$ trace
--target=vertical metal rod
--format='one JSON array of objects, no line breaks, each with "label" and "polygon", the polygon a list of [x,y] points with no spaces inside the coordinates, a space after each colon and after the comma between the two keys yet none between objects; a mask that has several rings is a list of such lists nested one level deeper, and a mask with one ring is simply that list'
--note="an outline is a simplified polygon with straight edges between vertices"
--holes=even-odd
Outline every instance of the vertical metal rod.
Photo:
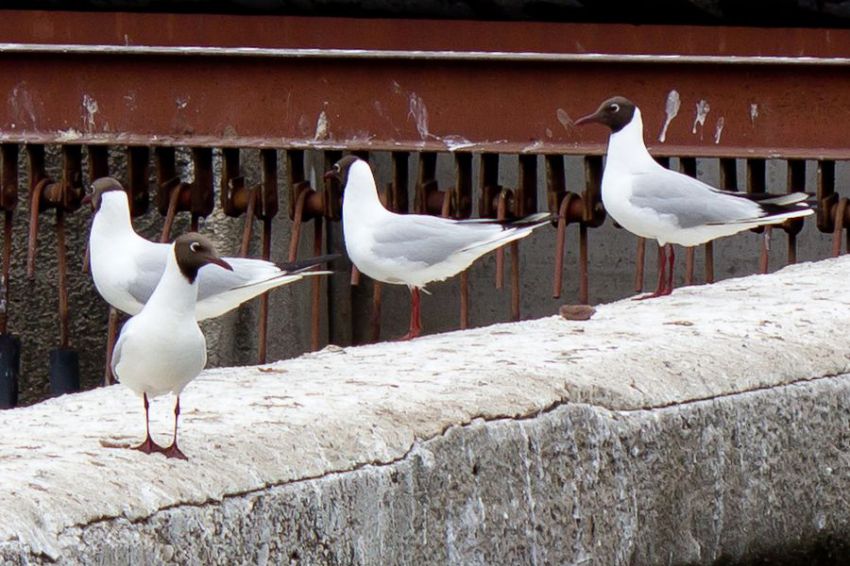
[{"label": "vertical metal rod", "polygon": [[834,208],[837,203],[838,197],[835,193],[835,162],[830,160],[819,160],[817,163],[817,184],[816,191],[818,204],[816,214],[816,220],[818,228],[824,232],[828,232],[832,230],[834,221]]},{"label": "vertical metal rod", "polygon": [[637,240],[636,263],[634,286],[635,292],[640,292],[643,290],[645,270],[646,239],[639,236]]},{"label": "vertical metal rod", "polygon": [[[311,277],[312,286],[311,319],[311,349],[314,351],[318,350],[320,345],[320,327],[321,315],[320,311],[321,287],[321,277]],[[323,240],[323,217],[317,216],[314,220],[314,247],[313,252],[316,257],[322,254]]]},{"label": "vertical metal rod", "polygon": [[108,317],[108,327],[106,353],[106,362],[104,372],[103,385],[107,386],[111,385],[115,382],[111,367],[112,365],[112,359],[115,342],[117,338],[118,312],[114,307],[110,307]]},{"label": "vertical metal rod", "polygon": [[303,223],[303,211],[305,203],[309,190],[302,190],[298,195],[294,207],[294,218],[291,233],[290,243],[288,255],[288,261],[292,262],[296,261]]},{"label": "vertical metal rod", "polygon": [[[262,149],[260,153],[262,164],[262,183],[256,198],[260,199],[263,225],[261,240],[262,256],[264,260],[269,261],[271,257],[272,223],[274,217],[278,211],[278,171],[277,167],[278,157],[277,151],[273,149]],[[258,323],[258,362],[263,365],[267,360],[268,344],[269,292],[267,291],[260,296],[260,317]]]},{"label": "vertical metal rod", "polygon": [[709,242],[705,244],[704,252],[705,254],[704,261],[705,259],[705,273],[704,275],[706,283],[714,283],[714,249],[713,242]]},{"label": "vertical metal rod", "polygon": [[519,244],[517,240],[510,243],[511,257],[511,321],[520,321],[520,282],[519,278],[520,272],[519,265],[520,261],[519,254]]},{"label": "vertical metal rod", "polygon": [[251,189],[249,195],[246,210],[246,214],[241,245],[239,253],[241,257],[247,257],[248,254],[253,233],[253,227],[255,214],[256,202],[258,200],[259,194],[258,189]]},{"label": "vertical metal rod", "polygon": [[42,196],[42,192],[48,181],[45,177],[44,170],[44,146],[33,144],[27,146],[29,183],[30,187],[30,217],[27,254],[27,275],[30,279],[34,277],[38,232],[40,205],[40,200]]},{"label": "vertical metal rod", "polygon": [[[719,185],[722,190],[737,191],[737,164],[735,158],[721,158],[719,161]],[[715,283],[714,268],[714,242],[709,242],[705,244],[705,279],[706,283]]]},{"label": "vertical metal rod", "polygon": [[[496,249],[496,277],[495,288],[501,290],[504,285],[504,245]],[[497,220],[505,220],[507,213],[507,198],[509,194],[507,190],[501,190],[498,196],[497,215]]]},{"label": "vertical metal rod", "polygon": [[837,258],[841,253],[842,232],[844,228],[844,223],[848,201],[848,197],[842,197],[835,207],[832,255]]},{"label": "vertical metal rod", "polygon": [[6,209],[4,217],[4,232],[3,255],[2,278],[2,295],[3,307],[0,311],[0,334],[7,334],[8,311],[10,296],[9,283],[12,252],[13,225],[14,213],[12,209]]},{"label": "vertical metal rod", "polygon": [[160,239],[160,243],[166,243],[170,241],[171,232],[176,213],[178,201],[180,196],[181,188],[181,184],[177,183],[171,190],[169,194],[169,200],[167,212],[164,222]]},{"label": "vertical metal rod", "polygon": [[[787,184],[787,193],[791,193],[805,190],[806,164],[805,160],[800,159],[798,160],[788,160],[787,165],[788,169]],[[787,264],[793,264],[797,262],[797,235],[802,226],[802,221],[792,221],[791,228],[788,232],[787,236]]]},{"label": "vertical metal rod", "polygon": [[555,264],[555,268],[552,293],[554,298],[559,298],[561,293],[563,278],[563,268],[566,239],[567,216],[570,199],[565,196],[562,200],[558,209],[558,219],[556,239]]},{"label": "vertical metal rod", "polygon": [[[456,168],[455,203],[455,212],[458,217],[466,217],[471,215],[473,186],[472,177],[472,154],[466,153],[455,153]],[[460,310],[459,317],[460,329],[467,329],[469,325],[469,276],[465,269],[460,275],[460,287],[459,291],[460,297]]]},{"label": "vertical metal rod", "polygon": [[464,330],[469,328],[469,277],[468,270],[461,272],[460,279],[460,329]]},{"label": "vertical metal rod", "polygon": [[581,304],[589,304],[589,292],[588,269],[588,241],[587,226],[581,222],[579,229],[580,270],[579,279],[579,300]]},{"label": "vertical metal rod", "polygon": [[792,232],[788,234],[787,245],[787,264],[793,264],[797,263],[797,233]]},{"label": "vertical metal rod", "polygon": [[61,207],[56,209],[56,230],[58,266],[59,319],[60,343],[60,348],[67,348],[69,344],[69,319],[68,300],[67,281],[66,283],[67,266],[65,232],[64,210]]},{"label": "vertical metal rod", "polygon": [[[695,247],[690,246],[685,249],[686,260],[685,264],[685,276],[684,285],[692,285],[694,281],[695,255]],[[684,174],[696,178],[697,176],[697,165],[696,158],[692,157],[680,157],[680,171]]]},{"label": "vertical metal rod", "polygon": [[[258,362],[263,365],[267,360],[267,340],[268,326],[269,304],[269,292],[264,292],[260,298],[260,316],[258,334]],[[262,248],[262,258],[269,261],[271,254],[271,240],[272,218],[268,216],[263,219]]]},{"label": "vertical metal rod", "polygon": [[382,284],[378,281],[373,281],[373,305],[370,319],[371,333],[370,337],[372,342],[376,342],[380,341],[381,327],[382,291]]},{"label": "vertical metal rod", "polygon": [[772,232],[772,226],[764,226],[764,231],[762,235],[762,242],[759,265],[760,274],[767,274],[769,267],[769,258],[770,240]]},{"label": "vertical metal rod", "polygon": [[[766,192],[766,160],[761,158],[751,158],[746,160],[747,188],[747,193],[758,194]],[[769,264],[769,255],[768,242],[767,238],[762,238],[761,243],[759,263],[759,269],[760,273],[764,274],[768,272]],[[767,230],[766,226],[754,231],[758,233],[763,233]]]},{"label": "vertical metal rod", "polygon": [[692,285],[694,280],[695,248],[696,247],[690,246],[685,249],[686,254],[685,261],[685,274],[684,285]]}]

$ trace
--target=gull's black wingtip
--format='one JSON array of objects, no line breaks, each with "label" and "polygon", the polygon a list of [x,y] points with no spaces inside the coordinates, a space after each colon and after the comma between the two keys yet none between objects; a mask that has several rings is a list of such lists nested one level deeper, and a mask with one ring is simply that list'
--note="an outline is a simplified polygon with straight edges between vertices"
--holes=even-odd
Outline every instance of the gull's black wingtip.
[{"label": "gull's black wingtip", "polygon": [[277,264],[280,269],[288,273],[297,273],[309,270],[320,265],[332,262],[342,257],[342,255],[336,253],[334,254],[327,254],[290,262],[285,262]]}]

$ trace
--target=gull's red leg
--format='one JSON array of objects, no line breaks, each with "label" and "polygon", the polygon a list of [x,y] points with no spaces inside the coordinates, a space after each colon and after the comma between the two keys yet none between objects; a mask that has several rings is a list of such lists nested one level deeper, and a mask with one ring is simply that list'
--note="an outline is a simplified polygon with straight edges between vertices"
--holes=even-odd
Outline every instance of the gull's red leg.
[{"label": "gull's red leg", "polygon": [[666,273],[667,259],[666,250],[667,246],[658,245],[658,281],[656,289],[653,293],[636,297],[632,300],[643,300],[658,297],[669,293],[665,293]]},{"label": "gull's red leg", "polygon": [[179,394],[176,400],[174,411],[174,427],[173,440],[171,445],[163,450],[163,452],[167,458],[175,458],[185,460],[189,460],[186,456],[179,448],[177,444],[177,437],[178,423],[180,412],[180,405]]},{"label": "gull's red leg", "polygon": [[669,263],[668,272],[668,279],[666,288],[663,294],[668,295],[672,293],[674,286],[674,266],[675,254],[673,244],[667,244],[668,252]]},{"label": "gull's red leg", "polygon": [[132,448],[138,450],[146,454],[150,454],[156,452],[160,452],[164,449],[154,442],[150,434],[149,419],[149,402],[146,393],[143,393],[143,401],[145,413],[146,429],[146,439],[140,444]]},{"label": "gull's red leg", "polygon": [[421,321],[420,298],[420,290],[416,287],[411,287],[411,302],[410,321],[408,333],[401,337],[400,340],[409,340],[418,337],[421,332]]}]

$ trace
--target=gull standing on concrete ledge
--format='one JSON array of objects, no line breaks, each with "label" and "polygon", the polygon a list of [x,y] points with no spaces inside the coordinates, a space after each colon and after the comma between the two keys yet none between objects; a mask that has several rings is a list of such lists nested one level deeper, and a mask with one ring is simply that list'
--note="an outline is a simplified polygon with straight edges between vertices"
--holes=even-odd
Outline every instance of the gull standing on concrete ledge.
[{"label": "gull standing on concrete ledge", "polygon": [[[629,99],[614,97],[602,103],[596,112],[575,121],[576,125],[594,122],[608,126],[611,130],[602,184],[602,200],[607,211],[620,225],[640,237],[657,240],[659,247],[659,280],[655,292],[640,298],[647,298],[670,294],[673,290],[674,244],[690,247],[760,226],[781,223],[787,219],[807,216],[815,212],[804,202],[809,195],[801,192],[780,195],[739,193],[719,190],[689,176],[664,168],[653,159],[644,145],[641,112]],[[664,277],[669,260],[669,273]]]},{"label": "gull standing on concrete ledge", "polygon": [[[164,271],[171,252],[170,244],[151,242],[137,234],[132,226],[127,195],[118,181],[110,177],[96,179],[92,185],[91,203],[95,212],[89,239],[92,277],[99,293],[112,307],[131,315],[138,314],[153,292]],[[305,276],[325,275],[328,271],[305,271],[321,263],[331,260],[335,256],[322,256],[280,267],[269,261],[245,258],[224,258],[233,270],[225,271],[215,267],[204,267],[199,273],[197,320],[217,317],[270,289],[299,280]]]},{"label": "gull standing on concrete ledge", "polygon": [[346,249],[351,260],[360,271],[375,280],[390,284],[407,285],[411,292],[411,307],[409,331],[402,339],[416,338],[421,333],[420,310],[420,291],[430,282],[444,280],[466,269],[477,258],[507,243],[527,236],[536,228],[548,223],[551,215],[547,213],[536,214],[513,222],[481,220],[454,220],[426,215],[393,213],[387,210],[380,201],[372,172],[368,163],[354,156],[345,156],[324,176],[338,179],[343,189],[343,229]]},{"label": "gull standing on concrete ledge", "polygon": [[[232,272],[232,267],[219,257],[210,240],[196,233],[188,233],[177,238],[171,246],[163,275],[144,307],[124,325],[115,347],[112,360],[112,369],[119,382],[143,397],[146,423],[146,440],[135,448],[146,453],[161,452],[170,458],[187,459],[177,444],[177,429],[180,410],[180,395],[185,386],[200,373],[206,364],[206,342],[195,317],[199,272],[207,264]],[[174,430],[172,444],[165,449],[153,442],[150,434],[148,397],[155,397],[170,392],[176,396],[174,411]]]}]

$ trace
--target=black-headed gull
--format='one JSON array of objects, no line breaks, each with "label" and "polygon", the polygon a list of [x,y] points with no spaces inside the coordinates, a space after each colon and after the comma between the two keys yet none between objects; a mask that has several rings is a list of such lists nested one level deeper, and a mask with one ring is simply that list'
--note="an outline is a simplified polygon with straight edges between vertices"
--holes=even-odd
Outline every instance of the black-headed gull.
[{"label": "black-headed gull", "polygon": [[[138,314],[152,293],[164,271],[171,248],[170,244],[152,242],[138,235],[132,226],[127,195],[118,181],[110,177],[102,177],[92,183],[91,203],[95,211],[89,239],[92,278],[99,293],[112,307],[131,315]],[[327,274],[327,271],[305,271],[328,260],[333,256],[325,256],[281,267],[269,261],[245,258],[225,258],[233,271],[227,271],[211,266],[200,269],[196,319],[202,320],[219,316],[235,308],[244,302],[270,289],[299,280],[303,277]]]},{"label": "black-headed gull", "polygon": [[[146,422],[146,440],[135,448],[147,453],[162,452],[168,457],[187,459],[177,445],[177,428],[180,411],[180,395],[185,386],[201,372],[206,364],[206,340],[198,325],[195,315],[201,269],[208,265],[214,269],[232,270],[231,266],[219,256],[209,240],[197,233],[188,233],[178,237],[170,247],[164,272],[153,292],[139,313],[129,319],[123,327],[113,352],[112,369],[118,381],[143,397]],[[153,441],[150,432],[148,413],[148,398],[170,393],[176,396],[173,440],[169,447],[163,449]]]},{"label": "black-headed gull", "polygon": [[409,331],[402,339],[416,338],[421,332],[420,311],[420,292],[428,283],[444,280],[466,269],[479,257],[507,243],[527,236],[536,228],[550,222],[551,215],[547,213],[536,214],[513,222],[502,222],[478,219],[461,221],[426,215],[410,214],[397,214],[387,210],[380,201],[372,171],[367,162],[350,155],[339,160],[325,176],[337,178],[343,188],[343,230],[346,249],[351,260],[361,272],[378,281],[391,284],[407,285],[411,292],[411,307]]},{"label": "black-headed gull", "polygon": [[641,113],[635,104],[623,97],[614,97],[602,103],[596,112],[575,121],[576,125],[595,122],[608,126],[611,131],[602,182],[602,201],[608,213],[625,229],[644,238],[657,240],[659,247],[659,281],[655,292],[642,298],[671,294],[673,288],[674,244],[690,247],[759,226],[781,223],[787,219],[807,216],[815,212],[804,202],[809,196],[802,192],[778,195],[741,193],[719,190],[691,177],[662,167],[650,155],[644,143]]}]

